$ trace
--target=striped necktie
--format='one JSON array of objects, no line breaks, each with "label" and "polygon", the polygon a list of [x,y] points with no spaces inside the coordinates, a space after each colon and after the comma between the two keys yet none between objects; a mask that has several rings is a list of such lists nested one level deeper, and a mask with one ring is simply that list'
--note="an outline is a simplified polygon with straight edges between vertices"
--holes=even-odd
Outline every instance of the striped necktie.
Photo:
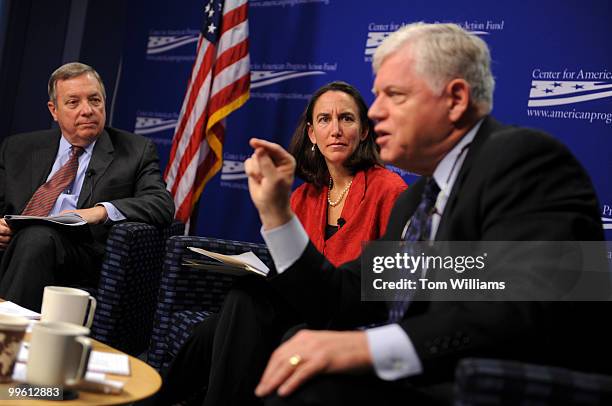
[{"label": "striped necktie", "polygon": [[75,179],[78,168],[78,158],[84,151],[83,147],[76,146],[72,146],[70,156],[67,162],[45,183],[37,189],[23,211],[21,215],[43,216],[47,216],[53,207],[58,197]]},{"label": "striped necktie", "polygon": [[[429,241],[431,230],[432,216],[434,211],[435,205],[440,189],[433,177],[428,179],[424,189],[421,201],[412,217],[403,240],[409,242]],[[412,290],[407,293],[405,293],[390,304],[388,323],[395,323],[401,320],[411,301],[414,291]],[[413,273],[408,277],[418,279],[422,274],[418,271]],[[413,247],[411,244],[407,244],[407,252],[412,255]]]}]

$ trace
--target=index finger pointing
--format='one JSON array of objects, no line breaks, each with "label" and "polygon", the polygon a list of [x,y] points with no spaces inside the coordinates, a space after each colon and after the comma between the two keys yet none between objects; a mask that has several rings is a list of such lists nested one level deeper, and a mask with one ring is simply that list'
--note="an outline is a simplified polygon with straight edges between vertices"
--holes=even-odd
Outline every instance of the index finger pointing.
[{"label": "index finger pointing", "polygon": [[283,161],[290,158],[291,156],[285,149],[278,144],[267,141],[262,139],[252,138],[249,143],[256,150],[256,154],[260,154],[265,153],[269,155],[272,160],[276,163]]}]

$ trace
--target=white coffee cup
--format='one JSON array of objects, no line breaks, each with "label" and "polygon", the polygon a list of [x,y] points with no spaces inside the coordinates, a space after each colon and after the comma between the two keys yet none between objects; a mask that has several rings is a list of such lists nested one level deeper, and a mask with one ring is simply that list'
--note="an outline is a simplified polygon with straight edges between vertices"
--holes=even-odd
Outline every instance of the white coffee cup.
[{"label": "white coffee cup", "polygon": [[69,287],[51,286],[46,286],[44,289],[41,313],[41,321],[58,321],[72,323],[82,326],[85,319],[85,315],[89,304],[89,310],[85,324],[85,327],[90,328],[92,324],[96,306],[96,300],[87,292],[83,290]]},{"label": "white coffee cup", "polygon": [[27,366],[26,378],[27,382],[34,385],[62,387],[76,384],[83,379],[86,372],[91,350],[91,340],[86,337],[89,333],[89,329],[85,327],[63,322],[41,322],[34,325],[32,331]]}]

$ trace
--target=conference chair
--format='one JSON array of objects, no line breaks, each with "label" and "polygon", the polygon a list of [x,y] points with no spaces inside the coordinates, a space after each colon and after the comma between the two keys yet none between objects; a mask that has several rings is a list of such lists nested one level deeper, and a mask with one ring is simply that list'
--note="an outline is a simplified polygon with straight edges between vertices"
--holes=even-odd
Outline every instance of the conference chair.
[{"label": "conference chair", "polygon": [[124,352],[136,356],[147,349],[152,328],[166,241],[169,237],[184,234],[184,224],[176,221],[167,228],[158,228],[144,223],[128,222],[116,224],[111,228],[108,238],[98,286],[92,293],[97,300],[97,306],[91,330],[92,337]]},{"label": "conference chair", "polygon": [[157,370],[167,366],[174,357],[195,326],[209,315],[220,310],[224,298],[231,286],[234,278],[221,273],[187,267],[183,265],[185,259],[202,258],[186,248],[196,247],[219,253],[232,255],[251,251],[272,269],[272,261],[265,245],[246,242],[191,236],[175,236],[168,239],[161,280],[150,345],[147,356],[147,362]]},{"label": "conference chair", "polygon": [[529,405],[559,405],[563,404],[596,406],[612,404],[612,376],[593,373],[586,373],[558,367],[530,364],[515,361],[492,359],[468,358],[460,361],[457,367],[455,377],[455,406]]}]

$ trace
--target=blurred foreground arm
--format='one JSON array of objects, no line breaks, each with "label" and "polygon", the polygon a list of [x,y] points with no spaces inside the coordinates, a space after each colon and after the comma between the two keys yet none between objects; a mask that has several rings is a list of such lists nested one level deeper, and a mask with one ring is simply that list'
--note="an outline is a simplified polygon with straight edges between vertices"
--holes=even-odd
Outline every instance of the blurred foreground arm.
[{"label": "blurred foreground arm", "polygon": [[255,151],[251,157],[245,161],[245,171],[247,175],[250,195],[259,213],[264,230],[275,228],[287,223],[293,216],[290,206],[289,199],[291,188],[294,179],[295,165],[295,159],[279,145],[263,140],[254,138],[249,141]]}]

